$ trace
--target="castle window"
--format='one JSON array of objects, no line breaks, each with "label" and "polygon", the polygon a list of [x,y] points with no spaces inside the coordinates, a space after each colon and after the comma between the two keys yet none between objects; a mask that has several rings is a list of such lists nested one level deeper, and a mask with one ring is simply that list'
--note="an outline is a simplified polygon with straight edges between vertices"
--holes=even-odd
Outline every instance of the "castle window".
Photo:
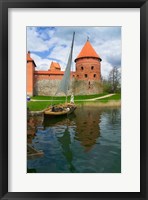
[{"label": "castle window", "polygon": [[87,78],[87,74],[85,74],[85,78]]},{"label": "castle window", "polygon": [[94,74],[94,79],[96,76],[96,74]]},{"label": "castle window", "polygon": [[94,66],[91,66],[91,70],[95,69],[94,68]]},{"label": "castle window", "polygon": [[88,83],[89,86],[87,87],[90,88],[90,80]]},{"label": "castle window", "polygon": [[84,69],[82,65],[81,70],[83,70]]}]

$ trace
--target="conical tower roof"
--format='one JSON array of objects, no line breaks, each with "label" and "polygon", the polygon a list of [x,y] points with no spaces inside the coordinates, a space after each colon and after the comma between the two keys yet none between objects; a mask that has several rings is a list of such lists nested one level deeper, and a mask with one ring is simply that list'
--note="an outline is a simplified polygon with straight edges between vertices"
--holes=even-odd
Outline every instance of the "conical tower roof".
[{"label": "conical tower roof", "polygon": [[101,58],[100,57],[96,52],[92,46],[89,40],[87,40],[81,51],[75,60],[76,61],[78,59],[87,57],[92,58],[98,58],[101,62]]},{"label": "conical tower roof", "polygon": [[36,65],[34,61],[31,57],[30,55],[30,51],[28,51],[27,56],[27,62],[33,62],[33,63],[36,68]]},{"label": "conical tower roof", "polygon": [[30,55],[30,51],[28,51],[27,56],[27,61],[33,61],[33,60]]}]

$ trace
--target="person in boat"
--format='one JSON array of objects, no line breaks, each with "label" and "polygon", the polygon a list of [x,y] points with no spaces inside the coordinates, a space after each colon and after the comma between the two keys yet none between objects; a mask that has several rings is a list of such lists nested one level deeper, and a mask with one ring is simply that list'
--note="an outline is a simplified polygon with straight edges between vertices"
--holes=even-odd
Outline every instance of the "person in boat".
[{"label": "person in boat", "polygon": [[55,112],[55,106],[52,106],[52,107],[51,111],[54,112]]},{"label": "person in boat", "polygon": [[52,108],[52,112],[59,112],[63,111],[63,108],[61,107],[57,107],[53,106]]},{"label": "person in boat", "polygon": [[67,106],[66,111],[70,111],[70,108],[68,107]]},{"label": "person in boat", "polygon": [[74,104],[74,96],[72,92],[71,96],[70,103]]}]

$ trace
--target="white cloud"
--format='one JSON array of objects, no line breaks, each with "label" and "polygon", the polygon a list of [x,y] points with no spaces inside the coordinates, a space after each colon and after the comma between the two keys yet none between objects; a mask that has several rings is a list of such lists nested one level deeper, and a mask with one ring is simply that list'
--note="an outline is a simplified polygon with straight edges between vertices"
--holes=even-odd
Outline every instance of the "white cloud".
[{"label": "white cloud", "polygon": [[34,61],[36,64],[36,70],[48,70],[50,67],[50,65],[52,61],[48,59],[43,59],[39,56],[35,55],[37,54],[32,54],[31,52],[31,57]]},{"label": "white cloud", "polygon": [[101,63],[101,73],[104,78],[108,78],[106,77],[108,76],[110,71],[112,70],[113,66],[105,60],[104,59]]},{"label": "white cloud", "polygon": [[49,48],[47,43],[45,43],[43,39],[40,37],[39,36],[39,35],[36,30],[36,28],[32,27],[34,28],[29,27],[28,29],[27,27],[27,51],[44,51],[49,49],[47,48]]}]

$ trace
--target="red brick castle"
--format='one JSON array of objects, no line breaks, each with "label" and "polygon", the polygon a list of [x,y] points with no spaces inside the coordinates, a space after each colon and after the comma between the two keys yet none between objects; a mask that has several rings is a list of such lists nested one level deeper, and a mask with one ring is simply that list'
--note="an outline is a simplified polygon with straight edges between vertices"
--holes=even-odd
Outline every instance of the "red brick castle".
[{"label": "red brick castle", "polygon": [[[76,70],[75,72],[71,72],[71,85],[69,93],[73,92],[75,95],[92,94],[102,93],[101,80],[101,59],[92,46],[89,40],[87,40],[81,51],[75,60],[76,66]],[[61,71],[61,68],[59,64],[55,62],[52,62],[48,71],[36,71],[35,69],[36,65],[34,61],[31,57],[29,52],[28,51],[27,58],[27,94],[31,96],[36,95],[45,95],[49,96],[54,95],[56,91],[61,79],[62,79],[64,72],[65,71]]]}]

